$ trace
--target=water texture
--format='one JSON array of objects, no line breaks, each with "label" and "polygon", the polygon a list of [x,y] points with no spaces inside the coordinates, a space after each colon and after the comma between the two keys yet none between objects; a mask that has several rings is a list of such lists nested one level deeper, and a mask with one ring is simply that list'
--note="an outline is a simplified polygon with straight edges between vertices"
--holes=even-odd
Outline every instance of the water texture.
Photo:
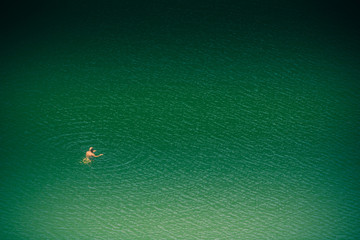
[{"label": "water texture", "polygon": [[[234,5],[213,1],[195,4],[177,2],[172,5],[158,1],[153,3],[113,4],[67,4],[57,12],[46,11],[25,28],[19,23],[8,29],[9,35],[2,40],[0,104],[1,117],[0,128],[1,169],[0,200],[0,239],[358,239],[360,235],[359,140],[359,55],[357,41],[340,21],[333,29],[326,24],[325,15],[304,16],[302,10],[279,4],[252,3]],[[81,162],[90,145],[105,155],[86,165]],[[49,18],[49,22],[40,23],[41,16]],[[59,17],[67,9],[69,18]]]}]

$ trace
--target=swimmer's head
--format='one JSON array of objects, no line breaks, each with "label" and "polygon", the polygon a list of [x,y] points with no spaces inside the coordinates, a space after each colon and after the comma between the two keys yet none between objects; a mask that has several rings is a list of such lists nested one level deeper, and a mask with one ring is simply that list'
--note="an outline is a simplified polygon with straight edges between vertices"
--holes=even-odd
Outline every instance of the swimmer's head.
[{"label": "swimmer's head", "polygon": [[94,150],[92,146],[91,148],[90,146],[89,151],[94,152]]}]

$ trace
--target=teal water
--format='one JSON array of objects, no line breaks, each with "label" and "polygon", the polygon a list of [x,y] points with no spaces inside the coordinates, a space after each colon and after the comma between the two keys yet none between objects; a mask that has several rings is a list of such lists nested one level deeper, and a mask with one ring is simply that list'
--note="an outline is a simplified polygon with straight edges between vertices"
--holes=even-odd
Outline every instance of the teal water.
[{"label": "teal water", "polygon": [[[131,10],[137,5],[124,8],[128,15],[117,16],[115,8],[107,8],[96,5],[85,8],[85,13],[74,11],[69,19],[49,22],[31,30],[19,30],[3,42],[0,97],[1,123],[0,147],[1,151],[0,220],[0,239],[356,239],[360,238],[359,131],[359,56],[357,40],[339,27],[333,29],[319,20],[314,24],[295,10],[281,10],[284,21],[273,13],[279,6],[271,8],[258,2],[244,9],[224,4],[190,6],[179,4],[158,7],[150,4],[132,15]],[[104,155],[88,166],[80,162],[91,145]]]}]

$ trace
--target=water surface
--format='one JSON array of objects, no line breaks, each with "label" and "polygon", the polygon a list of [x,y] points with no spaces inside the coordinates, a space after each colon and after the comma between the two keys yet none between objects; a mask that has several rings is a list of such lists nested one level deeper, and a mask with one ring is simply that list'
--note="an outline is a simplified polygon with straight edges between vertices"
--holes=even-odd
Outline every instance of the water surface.
[{"label": "water surface", "polygon": [[[129,5],[123,6],[121,16],[114,7],[94,4],[83,8],[74,5],[69,19],[46,16],[53,21],[25,30],[10,30],[11,35],[3,41],[0,96],[1,122],[0,147],[2,154],[1,166],[0,234],[2,239],[353,239],[359,238],[359,64],[357,40],[344,30],[328,31],[329,26],[319,21],[314,23],[289,6],[274,5],[271,12],[266,11],[269,6],[258,3],[233,6],[229,4],[167,5],[156,3],[144,7]],[[105,155],[88,165],[80,163],[90,145]]]}]

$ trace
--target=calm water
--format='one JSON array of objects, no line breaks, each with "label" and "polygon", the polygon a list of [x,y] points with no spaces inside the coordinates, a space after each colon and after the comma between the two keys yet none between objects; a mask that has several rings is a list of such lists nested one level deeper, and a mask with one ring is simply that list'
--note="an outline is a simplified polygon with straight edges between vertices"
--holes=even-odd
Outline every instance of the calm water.
[{"label": "calm water", "polygon": [[[133,5],[123,9],[128,15],[117,16],[116,9],[92,5],[81,12],[74,12],[71,19],[63,19],[20,31],[3,41],[0,94],[1,125],[0,132],[1,166],[0,203],[0,239],[356,239],[360,237],[359,92],[359,58],[357,42],[343,32],[319,31],[324,25],[309,24],[295,11],[282,11],[284,22],[265,10],[269,8],[258,3],[243,10],[226,5],[203,5],[194,7],[178,4],[158,7],[150,4],[132,16]],[[83,165],[81,161],[90,145],[103,155],[90,165]]]}]

